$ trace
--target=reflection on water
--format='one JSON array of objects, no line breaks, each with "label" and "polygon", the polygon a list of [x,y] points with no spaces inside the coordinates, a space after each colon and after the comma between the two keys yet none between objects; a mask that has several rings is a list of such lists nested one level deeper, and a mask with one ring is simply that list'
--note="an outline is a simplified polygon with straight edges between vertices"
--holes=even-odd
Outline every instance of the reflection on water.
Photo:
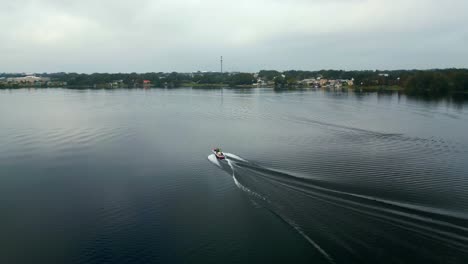
[{"label": "reflection on water", "polygon": [[[359,93],[310,89],[179,89],[92,90],[38,89],[0,90],[0,209],[3,213],[0,223],[1,263],[87,263],[200,262],[385,263],[465,263],[468,258],[468,180],[468,111],[464,100],[449,98],[416,98],[397,93]],[[221,162],[209,154],[212,147],[221,147],[226,150],[227,160]]]}]

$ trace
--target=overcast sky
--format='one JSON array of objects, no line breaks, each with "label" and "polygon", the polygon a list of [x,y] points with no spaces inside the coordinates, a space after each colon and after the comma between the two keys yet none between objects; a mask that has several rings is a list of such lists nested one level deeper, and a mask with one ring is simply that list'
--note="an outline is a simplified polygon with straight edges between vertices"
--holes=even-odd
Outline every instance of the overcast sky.
[{"label": "overcast sky", "polygon": [[256,71],[260,69],[301,69],[306,70],[331,69],[394,69],[468,67],[468,0],[236,0],[126,0],[0,0],[0,72],[130,72],[175,71],[184,72],[200,70],[219,71],[219,56],[224,55],[226,71]]}]

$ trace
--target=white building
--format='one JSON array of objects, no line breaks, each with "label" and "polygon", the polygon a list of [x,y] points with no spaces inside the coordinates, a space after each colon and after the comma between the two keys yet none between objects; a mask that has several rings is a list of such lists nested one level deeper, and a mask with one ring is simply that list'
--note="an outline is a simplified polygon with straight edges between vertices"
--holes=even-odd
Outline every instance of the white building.
[{"label": "white building", "polygon": [[28,83],[45,82],[50,81],[50,78],[44,77],[39,77],[31,75],[28,76],[7,78],[7,82],[22,83]]}]

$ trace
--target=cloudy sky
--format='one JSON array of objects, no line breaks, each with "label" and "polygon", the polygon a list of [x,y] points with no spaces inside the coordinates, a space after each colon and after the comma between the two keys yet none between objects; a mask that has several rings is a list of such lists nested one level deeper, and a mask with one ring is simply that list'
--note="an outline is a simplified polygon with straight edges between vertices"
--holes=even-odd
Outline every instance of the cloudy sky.
[{"label": "cloudy sky", "polygon": [[4,0],[0,0],[0,72],[129,72],[219,70],[219,55],[224,55],[226,71],[256,71],[260,69],[302,69],[307,70],[330,69],[394,69],[468,67],[468,0],[226,0]]}]

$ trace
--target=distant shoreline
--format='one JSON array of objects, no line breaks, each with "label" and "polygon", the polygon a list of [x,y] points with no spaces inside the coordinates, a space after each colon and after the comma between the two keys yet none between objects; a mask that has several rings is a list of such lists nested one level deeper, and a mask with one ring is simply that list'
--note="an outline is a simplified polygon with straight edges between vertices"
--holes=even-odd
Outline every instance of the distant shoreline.
[{"label": "distant shoreline", "polygon": [[288,71],[263,70],[257,73],[229,72],[202,72],[180,73],[175,72],[167,73],[160,72],[140,73],[96,73],[90,74],[68,73],[46,73],[29,75],[10,73],[0,73],[0,89],[28,88],[26,87],[45,88],[61,87],[75,89],[79,88],[98,89],[131,88],[172,88],[181,87],[204,88],[252,88],[261,87],[281,89],[303,89],[315,88],[341,90],[352,90],[360,92],[384,92],[395,91],[413,95],[434,96],[468,93],[468,69],[436,69],[430,70],[352,71],[335,70],[303,71],[292,70]]}]

